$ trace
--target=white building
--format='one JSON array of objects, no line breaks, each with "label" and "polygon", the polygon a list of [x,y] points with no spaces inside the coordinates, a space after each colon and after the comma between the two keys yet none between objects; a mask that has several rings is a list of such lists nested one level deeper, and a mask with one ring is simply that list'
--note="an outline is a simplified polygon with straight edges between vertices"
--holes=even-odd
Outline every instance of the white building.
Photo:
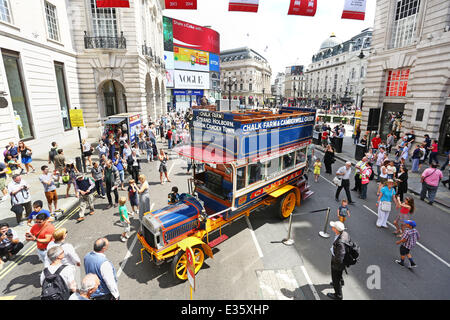
[{"label": "white building", "polygon": [[364,92],[364,80],[366,76],[367,64],[367,60],[370,55],[370,50],[372,34],[372,28],[367,28],[357,35],[344,42],[340,40],[333,34],[321,44],[320,51],[313,55],[312,62],[308,67],[306,74],[306,85],[305,95],[308,105],[313,105],[317,107],[331,106],[337,104],[361,106]]},{"label": "white building", "polygon": [[[373,116],[372,123],[376,125],[383,137],[391,131],[399,131],[404,134],[410,130],[415,130],[418,142],[423,141],[423,136],[427,133],[433,139],[438,139],[440,153],[450,149],[450,1],[434,0],[411,1],[407,0],[379,0],[376,7],[375,24],[372,43],[373,53],[369,60],[365,84],[366,88],[365,103],[362,112],[362,129],[367,128],[370,112]],[[401,120],[394,129],[391,119],[398,115]]]},{"label": "white building", "polygon": [[27,1],[0,0],[0,53],[2,59],[0,63],[0,96],[4,97],[8,103],[8,107],[0,109],[0,150],[10,141],[17,142],[22,139],[34,150],[41,148],[48,149],[52,141],[63,142],[74,142],[78,140],[78,133],[72,129],[69,119],[69,109],[76,106],[80,106],[79,81],[77,70],[76,53],[74,49],[70,31],[70,21],[67,14],[66,1],[53,0]]},{"label": "white building", "polygon": [[280,105],[283,101],[285,96],[285,73],[279,72],[276,76],[274,82],[272,93],[276,100],[276,105]]},{"label": "white building", "polygon": [[305,88],[305,78],[304,69],[305,69],[303,65],[296,65],[294,66],[290,66],[285,68],[284,85],[284,96],[288,104],[292,105],[296,105],[298,106],[302,104]]}]

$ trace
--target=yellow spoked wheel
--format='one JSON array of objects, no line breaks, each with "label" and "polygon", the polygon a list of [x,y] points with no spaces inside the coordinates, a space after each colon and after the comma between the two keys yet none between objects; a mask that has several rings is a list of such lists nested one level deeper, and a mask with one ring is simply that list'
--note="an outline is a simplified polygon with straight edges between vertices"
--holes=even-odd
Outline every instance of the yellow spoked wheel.
[{"label": "yellow spoked wheel", "polygon": [[292,213],[295,208],[296,202],[296,197],[295,192],[289,192],[288,194],[284,196],[280,202],[280,216],[283,220],[284,219],[288,218]]},{"label": "yellow spoked wheel", "polygon": [[[183,281],[187,281],[187,260],[185,251],[181,250],[175,257],[172,263],[172,272],[175,279]],[[200,270],[203,264],[205,257],[204,253],[201,247],[196,246],[192,248],[194,256],[194,263],[195,275]]]}]

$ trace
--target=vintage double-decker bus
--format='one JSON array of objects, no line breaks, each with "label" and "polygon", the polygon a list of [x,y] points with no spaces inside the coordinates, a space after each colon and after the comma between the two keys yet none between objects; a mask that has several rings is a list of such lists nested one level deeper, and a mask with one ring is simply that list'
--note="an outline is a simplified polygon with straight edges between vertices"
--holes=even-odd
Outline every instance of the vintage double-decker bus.
[{"label": "vintage double-decker bus", "polygon": [[202,170],[194,169],[193,177],[188,180],[188,193],[182,194],[179,202],[149,213],[144,216],[142,231],[137,236],[142,245],[141,257],[143,261],[143,252],[147,252],[156,264],[172,261],[171,271],[175,279],[186,280],[186,248],[191,247],[194,253],[195,273],[200,270],[206,255],[213,257],[211,248],[228,238],[222,231],[223,227],[242,217],[247,216],[261,206],[275,205],[277,214],[283,219],[288,218],[301,201],[312,195],[304,175],[307,157],[307,149],[311,142],[313,128],[316,116],[316,109],[296,108],[282,108],[275,113],[269,110],[237,112],[216,112],[205,110],[194,110],[191,125],[191,143],[175,149],[178,154],[202,165]]}]

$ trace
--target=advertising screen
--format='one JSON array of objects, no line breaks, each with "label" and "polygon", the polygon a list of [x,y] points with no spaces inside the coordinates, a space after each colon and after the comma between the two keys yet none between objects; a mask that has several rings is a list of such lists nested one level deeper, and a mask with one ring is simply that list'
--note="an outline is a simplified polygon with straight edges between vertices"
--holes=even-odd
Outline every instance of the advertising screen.
[{"label": "advertising screen", "polygon": [[166,17],[164,15],[163,20],[163,31],[164,47],[164,51],[168,51],[173,52],[173,25],[172,18]]},{"label": "advertising screen", "polygon": [[[173,44],[188,48],[209,52],[217,54],[220,54],[220,37],[219,33],[209,28],[202,27],[197,25],[175,19],[171,19],[172,21],[172,26]],[[170,32],[167,33],[168,37]],[[168,43],[169,47],[171,45]]]},{"label": "advertising screen", "polygon": [[169,51],[164,51],[164,60],[166,69],[171,69],[171,70],[175,69],[174,64],[174,53]]},{"label": "advertising screen", "polygon": [[219,55],[214,54],[210,53],[209,56],[209,70],[212,72],[220,72],[220,59]]},{"label": "advertising screen", "polygon": [[198,72],[190,71],[174,70],[174,84],[177,89],[209,89],[210,85],[209,72]]},{"label": "advertising screen", "polygon": [[174,86],[174,70],[166,69],[165,84],[167,88],[173,88]]},{"label": "advertising screen", "polygon": [[205,72],[209,71],[209,53],[201,51],[174,46],[174,53],[173,51],[175,69],[185,70],[200,71],[205,71]]}]

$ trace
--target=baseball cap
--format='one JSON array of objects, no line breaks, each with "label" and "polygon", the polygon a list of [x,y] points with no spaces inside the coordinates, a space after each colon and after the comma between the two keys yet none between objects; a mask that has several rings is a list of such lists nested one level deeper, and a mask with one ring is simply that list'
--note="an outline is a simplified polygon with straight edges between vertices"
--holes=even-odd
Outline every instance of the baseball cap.
[{"label": "baseball cap", "polygon": [[330,224],[330,226],[335,228],[340,232],[344,231],[345,230],[345,226],[342,222],[338,221],[331,221]]},{"label": "baseball cap", "polygon": [[404,220],[404,223],[409,225],[414,228],[416,227],[416,225],[415,221],[411,220]]}]

